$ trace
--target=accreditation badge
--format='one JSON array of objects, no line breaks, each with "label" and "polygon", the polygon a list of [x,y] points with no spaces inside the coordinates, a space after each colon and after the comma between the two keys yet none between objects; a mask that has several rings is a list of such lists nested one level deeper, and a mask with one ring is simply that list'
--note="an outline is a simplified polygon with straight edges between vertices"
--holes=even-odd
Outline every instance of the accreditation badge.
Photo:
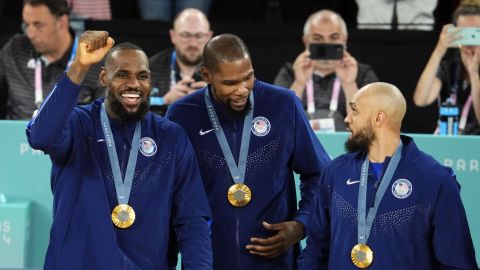
[{"label": "accreditation badge", "polygon": [[354,246],[351,251],[351,258],[354,265],[359,268],[366,268],[370,266],[373,261],[373,252],[368,245],[360,243]]},{"label": "accreditation badge", "polygon": [[251,201],[251,197],[252,197],[251,191],[247,185],[240,183],[236,183],[229,188],[227,195],[228,200],[233,206],[237,207],[241,207],[246,205]]},{"label": "accreditation badge", "polygon": [[127,204],[118,204],[113,210],[111,216],[112,221],[116,227],[124,229],[129,227],[134,223],[135,219],[135,213],[132,207]]}]

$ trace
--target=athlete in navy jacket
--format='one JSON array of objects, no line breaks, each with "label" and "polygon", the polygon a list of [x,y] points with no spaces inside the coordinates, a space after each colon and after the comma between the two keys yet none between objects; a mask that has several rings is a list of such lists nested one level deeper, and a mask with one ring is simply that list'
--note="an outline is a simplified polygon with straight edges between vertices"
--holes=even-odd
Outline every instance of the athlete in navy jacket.
[{"label": "athlete in navy jacket", "polygon": [[[345,146],[351,152],[340,156],[327,167],[322,176],[318,195],[307,229],[307,245],[299,259],[299,269],[311,270],[320,269],[358,269],[363,266],[373,270],[388,270],[417,269],[421,270],[454,269],[472,270],[477,268],[474,250],[461,198],[459,185],[451,169],[441,165],[434,159],[417,148],[412,138],[400,135],[400,126],[406,110],[406,100],[395,86],[384,83],[374,83],[364,87],[355,94],[350,104],[352,111],[345,119],[352,133]],[[363,199],[361,190],[365,191]]]},{"label": "athlete in navy jacket", "polygon": [[[114,44],[107,32],[87,31],[81,36],[76,58],[66,75],[58,83],[39,111],[29,124],[27,130],[28,139],[33,148],[42,150],[51,157],[52,165],[51,185],[54,196],[54,218],[51,230],[50,241],[45,261],[45,269],[137,269],[166,269],[170,266],[169,255],[173,254],[169,243],[177,241],[186,269],[211,269],[212,261],[211,244],[209,233],[210,212],[194,153],[187,136],[179,126],[165,119],[148,112],[148,98],[150,91],[150,79],[147,56],[138,46],[128,43],[117,45],[106,55],[105,66],[100,75],[100,82],[107,87],[106,101],[98,100],[87,106],[75,106],[81,82],[90,65],[99,62]],[[173,228],[176,232],[177,239],[169,239]]]},{"label": "athlete in navy jacket", "polygon": [[[204,78],[209,86],[190,95],[173,104],[167,113],[167,117],[181,125],[187,133],[196,152],[213,216],[212,227],[212,240],[214,259],[214,269],[242,270],[247,269],[295,269],[298,246],[293,247],[304,235],[304,228],[322,170],[330,160],[311,128],[299,100],[292,91],[264,83],[254,79],[252,64],[246,45],[237,37],[229,34],[215,37],[204,48],[204,66],[201,70]],[[300,174],[301,201],[297,210],[294,171]],[[234,167],[238,165],[239,177],[235,181],[229,163]],[[225,138],[223,151],[218,137],[217,133],[223,133]],[[224,150],[231,153],[231,160],[225,154]]]}]

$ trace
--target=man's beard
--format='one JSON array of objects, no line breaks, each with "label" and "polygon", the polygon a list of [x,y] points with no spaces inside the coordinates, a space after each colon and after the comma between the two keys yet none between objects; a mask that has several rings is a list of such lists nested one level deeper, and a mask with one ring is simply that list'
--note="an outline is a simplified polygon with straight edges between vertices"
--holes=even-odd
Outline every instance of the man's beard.
[{"label": "man's beard", "polygon": [[[200,53],[195,59],[191,60],[184,54],[178,51],[176,51],[176,55],[180,61],[184,64],[188,66],[198,66],[202,61],[202,57]],[[188,48],[187,49],[188,51]]]},{"label": "man's beard", "polygon": [[[225,105],[226,111],[228,115],[232,117],[236,117],[245,116],[251,108],[250,100],[248,98],[247,101],[244,108],[242,110],[238,111],[233,109],[231,105],[232,100],[228,99],[226,104]],[[251,94],[253,94],[252,92]]]},{"label": "man's beard", "polygon": [[106,99],[107,99],[109,103],[109,107],[117,117],[122,120],[127,122],[134,121],[138,121],[142,119],[146,114],[149,110],[149,96],[147,96],[146,100],[142,101],[139,106],[137,111],[131,113],[125,110],[120,100],[119,101],[111,91],[107,90],[107,95]]},{"label": "man's beard", "polygon": [[368,152],[369,147],[375,139],[375,133],[374,133],[372,128],[370,127],[360,129],[356,134],[349,137],[345,143],[345,148],[347,152],[354,152],[358,151],[363,152]]}]

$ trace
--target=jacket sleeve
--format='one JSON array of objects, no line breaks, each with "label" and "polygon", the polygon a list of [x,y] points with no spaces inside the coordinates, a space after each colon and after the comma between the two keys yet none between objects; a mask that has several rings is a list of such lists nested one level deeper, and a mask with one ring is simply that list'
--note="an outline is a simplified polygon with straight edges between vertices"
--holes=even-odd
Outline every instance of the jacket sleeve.
[{"label": "jacket sleeve", "polygon": [[274,83],[276,85],[282,86],[286,88],[290,88],[291,85],[295,79],[294,70],[293,72],[292,64],[290,63],[285,63],[279,71],[275,78]]},{"label": "jacket sleeve", "polygon": [[[359,65],[359,69],[357,81],[358,88],[360,88],[366,85],[374,82],[378,82],[378,77],[370,65],[363,64],[362,63],[360,67]],[[362,69],[361,71],[359,70]]]},{"label": "jacket sleeve", "polygon": [[442,269],[460,269],[465,270],[478,269],[473,245],[464,208],[460,195],[460,187],[454,175],[453,175],[444,180],[440,189],[435,206],[433,216],[433,242],[432,244],[437,261],[442,265]]},{"label": "jacket sleeve", "polygon": [[178,126],[178,148],[177,157],[176,176],[173,199],[174,206],[173,213],[173,223],[176,233],[178,246],[182,255],[182,263],[186,270],[195,269],[212,269],[212,255],[210,233],[211,214],[209,206],[192,146],[186,135],[182,129]]},{"label": "jacket sleeve", "polygon": [[52,159],[57,160],[62,159],[70,150],[72,143],[72,135],[73,131],[70,123],[72,112],[77,100],[80,86],[75,84],[65,75],[57,83],[40,108],[36,116],[28,123],[26,132],[28,141],[32,148],[41,150],[50,155]]},{"label": "jacket sleeve", "polygon": [[312,209],[306,228],[307,235],[306,246],[302,252],[298,259],[298,270],[313,270],[328,269],[329,250],[330,242],[330,227],[329,206],[330,190],[325,182],[327,178],[327,170],[325,170],[322,176]]},{"label": "jacket sleeve", "polygon": [[309,211],[313,202],[320,177],[322,171],[330,161],[330,158],[324,149],[316,135],[311,128],[308,120],[299,99],[295,95],[294,99],[295,105],[295,117],[293,166],[293,170],[300,175],[300,186],[301,198],[299,202],[299,208],[294,219],[295,220],[304,224],[305,225],[308,219]]}]

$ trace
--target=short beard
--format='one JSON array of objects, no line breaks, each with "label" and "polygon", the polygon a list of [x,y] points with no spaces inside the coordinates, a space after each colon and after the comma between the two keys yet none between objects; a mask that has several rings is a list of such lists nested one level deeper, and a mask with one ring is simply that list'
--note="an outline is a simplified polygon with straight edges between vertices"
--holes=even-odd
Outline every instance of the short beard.
[{"label": "short beard", "polygon": [[132,113],[126,111],[121,102],[115,97],[111,91],[107,90],[107,95],[106,99],[107,99],[109,103],[109,107],[116,116],[123,121],[132,122],[141,120],[147,113],[149,110],[149,97],[148,95],[146,100],[141,102],[139,107],[137,111]]},{"label": "short beard", "polygon": [[[231,105],[231,100],[227,100],[227,103],[223,105],[225,105],[225,109],[227,113],[230,117],[241,117],[246,115],[251,108],[250,100],[248,98],[244,108],[242,110],[238,111],[233,109]],[[251,94],[253,94],[252,92]]]},{"label": "short beard", "polygon": [[180,61],[184,64],[188,66],[197,66],[202,62],[202,58],[201,53],[196,59],[192,60],[188,59],[185,54],[182,53],[178,51],[176,51],[176,55]]},{"label": "short beard", "polygon": [[371,127],[367,127],[358,131],[357,134],[353,135],[346,140],[345,144],[345,148],[347,152],[356,152],[358,151],[368,153],[369,146],[372,144],[375,139],[375,133],[374,133],[372,128]]}]

